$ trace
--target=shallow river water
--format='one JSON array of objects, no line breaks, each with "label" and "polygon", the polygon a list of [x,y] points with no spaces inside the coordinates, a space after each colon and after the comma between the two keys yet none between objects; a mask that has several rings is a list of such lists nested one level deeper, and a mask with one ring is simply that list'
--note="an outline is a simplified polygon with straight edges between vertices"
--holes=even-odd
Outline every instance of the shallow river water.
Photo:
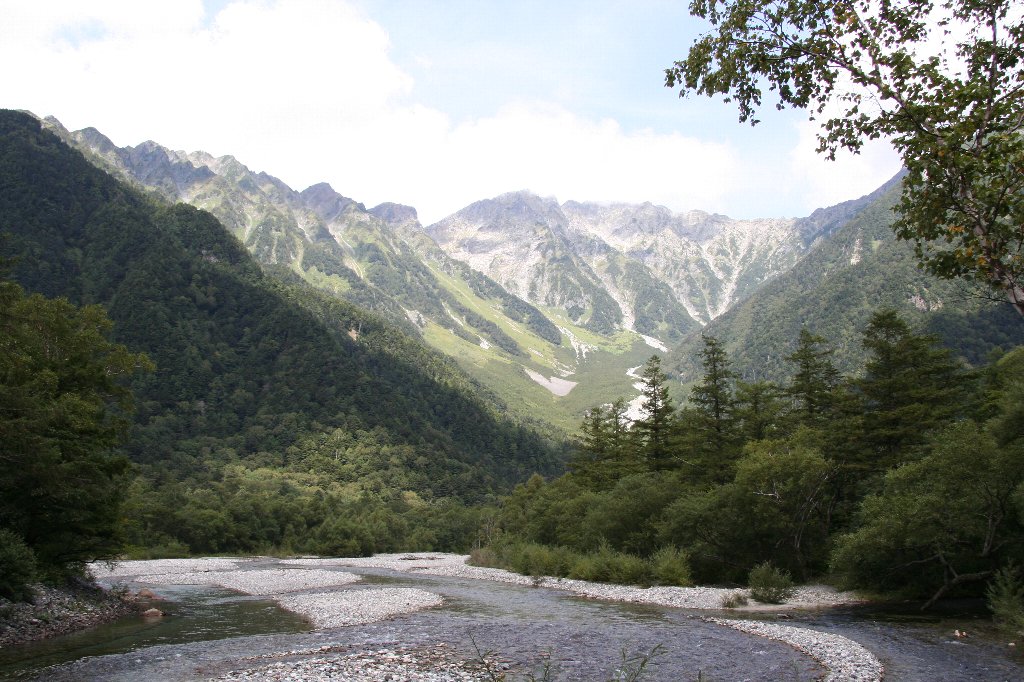
[{"label": "shallow river water", "polygon": [[[557,590],[462,578],[392,572],[384,569],[338,568],[363,575],[365,580],[345,590],[368,589],[381,584],[416,587],[443,595],[445,606],[372,624],[312,632],[302,620],[265,599],[243,596],[217,588],[186,586],[153,586],[166,601],[160,607],[171,615],[154,622],[132,617],[94,630],[33,645],[0,650],[0,679],[153,681],[204,679],[266,662],[257,656],[335,645],[354,651],[446,643],[467,660],[487,651],[511,664],[513,678],[532,671],[538,673],[548,660],[559,680],[607,680],[623,658],[661,647],[642,680],[815,680],[825,672],[815,661],[786,645],[703,621],[704,612],[585,599]],[[886,680],[931,681],[1024,680],[1024,664],[1014,648],[992,636],[973,612],[945,614],[941,617],[909,618],[880,609],[847,608],[789,613],[785,623],[840,634],[863,644],[885,664]],[[952,636],[956,628],[973,634],[965,640]],[[734,618],[742,615],[733,611],[713,614]]]}]

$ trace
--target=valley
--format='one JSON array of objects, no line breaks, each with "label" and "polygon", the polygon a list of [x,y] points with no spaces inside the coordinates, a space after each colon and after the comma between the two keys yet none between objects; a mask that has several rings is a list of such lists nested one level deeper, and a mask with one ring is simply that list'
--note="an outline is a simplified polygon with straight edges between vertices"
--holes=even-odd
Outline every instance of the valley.
[{"label": "valley", "polygon": [[[298,192],[265,172],[254,172],[232,157],[170,150],[154,142],[118,149],[95,128],[70,132],[52,117],[43,123],[107,172],[168,200],[189,202],[216,215],[265,267],[285,267],[319,290],[373,311],[451,358],[516,413],[565,433],[574,433],[589,406],[637,396],[625,372],[656,352],[670,357],[669,370],[679,378],[678,396],[688,391],[701,334],[722,335],[743,374],[775,370],[795,338],[792,300],[802,294],[818,301],[824,294],[806,290],[809,267],[820,278],[815,286],[835,288],[846,277],[881,279],[860,273],[879,267],[847,252],[845,265],[815,266],[867,220],[860,213],[884,198],[896,179],[872,194],[796,219],[736,220],[695,210],[679,214],[651,204],[601,204],[554,200],[519,191],[477,202],[435,224],[422,226],[413,207],[385,203],[369,209],[322,183]],[[973,316],[997,314],[996,327],[975,339],[966,359],[977,364],[1007,329],[1014,344],[1024,339],[1005,311],[991,311],[941,283],[913,274],[920,282],[904,292],[872,293],[865,284],[856,300],[838,300],[818,310],[853,307],[832,330],[806,313],[801,319],[826,332],[842,349],[837,356],[841,370],[855,370],[864,355],[846,343],[865,324],[871,305],[895,305],[950,341]],[[907,261],[910,247],[895,243],[876,207],[870,242]],[[921,293],[940,290],[950,306],[920,315]],[[783,297],[778,313],[763,297],[774,290]]]}]

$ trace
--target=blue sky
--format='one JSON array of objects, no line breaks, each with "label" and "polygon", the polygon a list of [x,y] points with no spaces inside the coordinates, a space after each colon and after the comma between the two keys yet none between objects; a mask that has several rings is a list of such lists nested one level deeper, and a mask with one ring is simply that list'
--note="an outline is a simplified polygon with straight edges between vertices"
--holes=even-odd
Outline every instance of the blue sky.
[{"label": "blue sky", "polygon": [[653,202],[680,211],[698,209],[744,218],[806,215],[815,208],[869,193],[898,170],[898,159],[884,143],[872,145],[862,155],[828,163],[814,154],[814,129],[802,112],[776,112],[770,104],[757,128],[738,123],[733,106],[701,98],[682,98],[663,86],[663,72],[707,27],[688,16],[685,2],[635,1],[299,0],[168,0],[0,1],[0,58],[15,65],[0,95],[0,106],[55,116],[71,129],[94,126],[123,146],[151,139],[176,149],[233,155],[254,170],[269,172],[298,189],[322,180],[367,206],[392,200],[416,206],[424,223],[435,221],[476,200],[523,188],[563,200]]}]

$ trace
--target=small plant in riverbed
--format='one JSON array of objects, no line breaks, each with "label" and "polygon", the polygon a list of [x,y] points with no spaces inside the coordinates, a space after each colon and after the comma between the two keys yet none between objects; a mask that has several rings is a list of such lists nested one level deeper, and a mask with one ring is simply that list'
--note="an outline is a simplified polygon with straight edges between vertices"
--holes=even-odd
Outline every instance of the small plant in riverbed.
[{"label": "small plant in riverbed", "polygon": [[[621,662],[609,678],[606,682],[638,682],[652,660],[665,653],[665,646],[658,644],[648,651],[631,655],[625,646],[620,650]],[[470,639],[476,654],[475,660],[490,682],[512,682],[508,675],[495,661],[495,651],[481,651],[472,634]],[[521,678],[525,682],[551,682],[556,679],[554,675],[555,671],[549,651],[545,654],[540,673],[528,672]],[[698,682],[707,682],[707,678],[703,677],[701,672],[698,672]]]},{"label": "small plant in riverbed", "polygon": [[751,597],[759,602],[773,604],[780,604],[793,595],[795,589],[789,573],[778,569],[769,562],[765,562],[754,567],[750,572],[748,579],[748,585]]},{"label": "small plant in riverbed", "polygon": [[746,595],[741,591],[737,590],[723,596],[721,602],[722,608],[731,609],[747,605],[749,601]]},{"label": "small plant in riverbed", "polygon": [[642,675],[651,661],[655,658],[665,653],[665,647],[661,644],[657,644],[650,651],[632,656],[629,656],[624,646],[621,651],[621,663],[619,668],[615,672],[608,682],[636,682]]}]

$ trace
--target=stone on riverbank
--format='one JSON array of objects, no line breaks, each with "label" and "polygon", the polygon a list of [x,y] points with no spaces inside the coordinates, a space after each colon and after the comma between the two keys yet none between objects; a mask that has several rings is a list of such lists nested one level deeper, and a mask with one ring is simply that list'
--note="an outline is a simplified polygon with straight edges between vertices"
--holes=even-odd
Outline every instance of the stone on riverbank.
[{"label": "stone on riverbank", "polygon": [[143,575],[136,578],[137,582],[160,584],[214,585],[253,595],[271,595],[308,589],[332,587],[347,585],[359,581],[360,577],[350,572],[297,569],[240,570],[195,572]]},{"label": "stone on riverbank", "polygon": [[275,680],[302,680],[306,682],[344,681],[349,682],[378,682],[382,680],[401,680],[405,682],[475,682],[495,679],[476,663],[463,661],[455,657],[445,645],[412,649],[385,649],[345,654],[318,651],[281,654],[290,658],[306,655],[297,660],[282,661],[256,668],[232,672],[213,679],[209,682],[259,682]]},{"label": "stone on riverbank", "polygon": [[318,629],[339,627],[378,621],[394,616],[441,605],[444,601],[439,595],[415,588],[376,588],[324,593],[306,593],[282,596],[278,600],[282,607],[305,616]]},{"label": "stone on riverbank", "polygon": [[31,603],[13,602],[0,598],[0,648],[55,636],[94,626],[134,612],[135,602],[120,594],[106,592],[97,587],[84,585],[63,587],[36,585],[33,589],[33,599]]}]

